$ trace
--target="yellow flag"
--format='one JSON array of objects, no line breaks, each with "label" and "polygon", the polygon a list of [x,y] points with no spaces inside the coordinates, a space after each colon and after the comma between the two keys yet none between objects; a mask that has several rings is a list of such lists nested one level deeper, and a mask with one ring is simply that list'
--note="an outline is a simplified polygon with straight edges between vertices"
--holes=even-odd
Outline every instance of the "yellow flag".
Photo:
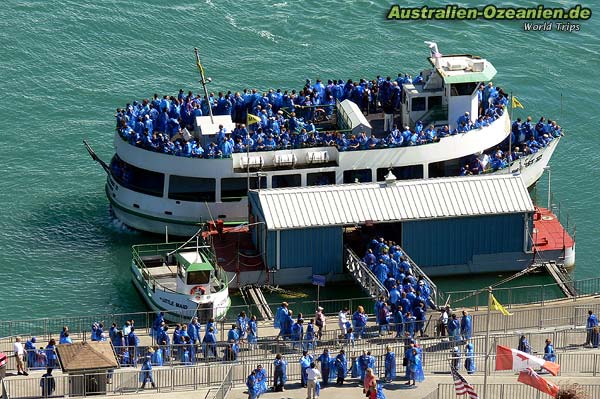
[{"label": "yellow flag", "polygon": [[523,106],[518,99],[514,96],[512,96],[512,108],[524,108]]},{"label": "yellow flag", "polygon": [[497,299],[495,298],[493,294],[491,295],[492,303],[489,305],[493,306],[491,307],[496,310],[501,312],[503,315],[508,316],[512,316],[512,313],[509,313],[507,309],[501,305]]},{"label": "yellow flag", "polygon": [[261,119],[257,116],[249,113],[247,116],[247,125],[250,125],[261,122]]}]

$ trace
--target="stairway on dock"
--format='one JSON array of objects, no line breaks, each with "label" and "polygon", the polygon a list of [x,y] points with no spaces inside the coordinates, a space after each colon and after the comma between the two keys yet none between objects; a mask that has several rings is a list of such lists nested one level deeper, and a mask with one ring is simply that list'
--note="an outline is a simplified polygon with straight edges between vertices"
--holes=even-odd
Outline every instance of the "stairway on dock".
[{"label": "stairway on dock", "polygon": [[[373,298],[379,298],[380,296],[389,297],[389,292],[364,262],[356,254],[352,249],[346,246],[345,249],[345,262],[346,268],[358,284]],[[436,285],[432,281],[414,262],[406,253],[404,250],[400,249],[404,254],[410,264],[413,274],[417,278],[422,277],[429,285],[431,289],[431,295],[434,303],[437,303],[437,299],[438,294]]]},{"label": "stairway on dock", "polygon": [[559,287],[563,292],[567,298],[571,298],[577,296],[577,292],[570,275],[563,265],[559,264],[554,261],[551,261],[542,263],[548,272],[554,279]]},{"label": "stairway on dock", "polygon": [[243,298],[247,304],[251,303],[257,310],[259,314],[263,320],[273,320],[274,318],[272,311],[268,305],[267,301],[260,287],[253,285],[247,285],[239,288]]}]

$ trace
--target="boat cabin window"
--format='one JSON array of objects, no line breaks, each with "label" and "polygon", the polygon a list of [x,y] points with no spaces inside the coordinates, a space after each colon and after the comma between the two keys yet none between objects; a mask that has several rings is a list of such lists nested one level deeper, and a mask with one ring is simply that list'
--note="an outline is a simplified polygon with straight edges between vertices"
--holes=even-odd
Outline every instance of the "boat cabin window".
[{"label": "boat cabin window", "polygon": [[169,199],[198,202],[215,202],[215,190],[216,180],[208,178],[196,178],[183,176],[171,175],[169,183]]},{"label": "boat cabin window", "polygon": [[307,173],[307,186],[331,185],[336,183],[335,172],[322,172],[318,173]]},{"label": "boat cabin window", "polygon": [[428,109],[431,109],[435,107],[440,107],[442,104],[442,96],[430,96],[432,97],[428,97]]},{"label": "boat cabin window", "polygon": [[[391,168],[392,173],[396,176],[397,180],[402,180],[419,179],[423,178],[423,165],[419,164],[420,165],[414,165],[399,167],[393,167]],[[377,181],[385,181],[385,177],[390,170],[390,168],[377,168]]]},{"label": "boat cabin window", "polygon": [[187,285],[194,285],[207,284],[210,282],[211,272],[210,270],[199,270],[201,271],[196,271],[188,272],[187,275]]},{"label": "boat cabin window", "polygon": [[110,167],[113,177],[118,183],[124,187],[137,192],[159,197],[163,197],[164,183],[164,174],[143,169],[124,162],[116,154],[111,161]]},{"label": "boat cabin window", "polygon": [[294,174],[292,175],[274,175],[272,178],[272,187],[274,188],[297,187],[301,186],[301,174]]},{"label": "boat cabin window", "polygon": [[452,84],[451,87],[451,95],[454,96],[463,96],[472,95],[477,88],[479,83],[475,82],[469,82],[467,83],[462,83]]},{"label": "boat cabin window", "polygon": [[358,170],[348,170],[344,171],[344,183],[353,183],[358,182],[363,183],[368,182],[372,182],[372,173],[371,169],[360,169]]},{"label": "boat cabin window", "polygon": [[[248,180],[247,176],[242,178],[223,178],[221,181],[221,202],[234,202],[239,201],[243,198],[247,197],[248,186]],[[258,189],[258,177],[250,175],[250,189]],[[266,178],[260,176],[260,188],[266,188],[267,185]]]},{"label": "boat cabin window", "polygon": [[426,97],[413,97],[412,100],[411,111],[425,111],[426,109]]}]

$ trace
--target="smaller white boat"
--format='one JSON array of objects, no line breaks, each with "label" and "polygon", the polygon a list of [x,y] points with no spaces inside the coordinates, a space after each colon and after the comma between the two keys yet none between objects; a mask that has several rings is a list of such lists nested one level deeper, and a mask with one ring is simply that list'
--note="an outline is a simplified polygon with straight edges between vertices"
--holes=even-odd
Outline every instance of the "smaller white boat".
[{"label": "smaller white boat", "polygon": [[132,250],[132,262],[131,269],[133,282],[149,307],[155,311],[164,311],[166,319],[174,321],[191,318],[197,316],[199,321],[204,324],[211,318],[217,320],[223,318],[230,306],[231,301],[229,296],[227,274],[217,263],[215,254],[211,246],[202,241],[191,242],[194,237],[186,242],[133,245]]}]

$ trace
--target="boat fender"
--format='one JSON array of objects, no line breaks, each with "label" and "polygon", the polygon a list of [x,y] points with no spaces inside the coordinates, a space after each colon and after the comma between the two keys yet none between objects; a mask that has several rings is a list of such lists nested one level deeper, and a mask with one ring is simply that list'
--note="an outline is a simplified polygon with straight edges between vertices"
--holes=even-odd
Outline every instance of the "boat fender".
[{"label": "boat fender", "polygon": [[195,295],[199,294],[200,295],[204,295],[205,291],[205,288],[202,286],[193,286],[195,287],[191,288],[190,293],[191,295]]}]

